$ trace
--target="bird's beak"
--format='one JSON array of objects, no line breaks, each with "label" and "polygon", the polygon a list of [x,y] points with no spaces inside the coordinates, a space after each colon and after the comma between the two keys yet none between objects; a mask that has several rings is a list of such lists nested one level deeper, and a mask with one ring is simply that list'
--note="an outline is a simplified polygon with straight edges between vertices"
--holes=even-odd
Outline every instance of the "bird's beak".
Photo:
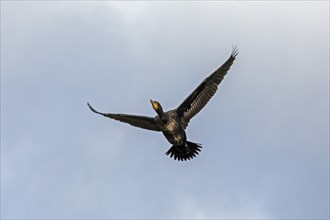
[{"label": "bird's beak", "polygon": [[157,110],[158,108],[158,106],[157,102],[154,101],[150,99],[150,101],[154,110]]}]

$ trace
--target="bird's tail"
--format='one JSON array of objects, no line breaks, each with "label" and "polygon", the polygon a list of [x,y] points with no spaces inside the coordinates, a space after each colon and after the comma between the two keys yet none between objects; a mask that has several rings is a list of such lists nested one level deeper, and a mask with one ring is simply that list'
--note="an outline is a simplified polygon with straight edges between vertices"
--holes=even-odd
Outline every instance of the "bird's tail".
[{"label": "bird's tail", "polygon": [[186,140],[186,144],[181,146],[175,146],[173,145],[165,154],[170,156],[172,158],[173,156],[175,160],[179,160],[180,161],[193,159],[194,157],[198,155],[201,150],[202,146],[199,144],[187,141]]}]

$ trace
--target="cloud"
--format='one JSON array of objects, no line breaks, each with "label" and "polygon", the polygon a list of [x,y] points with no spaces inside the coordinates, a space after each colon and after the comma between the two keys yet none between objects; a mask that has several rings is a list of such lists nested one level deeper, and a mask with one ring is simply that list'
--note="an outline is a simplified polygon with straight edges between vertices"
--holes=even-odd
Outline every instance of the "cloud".
[{"label": "cloud", "polygon": [[[329,74],[329,21],[328,2],[66,2],[1,2],[1,204],[1,218],[264,218],[329,218],[329,213]],[[191,122],[187,130],[188,139],[203,144],[202,153],[189,163],[179,163],[164,155],[170,145],[160,133],[145,131],[98,116],[88,110],[87,100],[99,111],[151,115],[155,115],[149,103],[150,98],[160,101],[166,110],[174,108],[211,72],[225,61],[236,43],[240,51],[238,57],[215,97]]]}]

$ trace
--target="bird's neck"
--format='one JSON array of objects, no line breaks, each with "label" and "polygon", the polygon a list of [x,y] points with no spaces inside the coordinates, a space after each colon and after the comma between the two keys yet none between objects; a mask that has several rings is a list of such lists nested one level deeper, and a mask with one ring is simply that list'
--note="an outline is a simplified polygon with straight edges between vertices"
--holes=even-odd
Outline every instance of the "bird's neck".
[{"label": "bird's neck", "polygon": [[157,113],[160,118],[164,113],[162,108],[158,108],[156,111],[156,113]]}]

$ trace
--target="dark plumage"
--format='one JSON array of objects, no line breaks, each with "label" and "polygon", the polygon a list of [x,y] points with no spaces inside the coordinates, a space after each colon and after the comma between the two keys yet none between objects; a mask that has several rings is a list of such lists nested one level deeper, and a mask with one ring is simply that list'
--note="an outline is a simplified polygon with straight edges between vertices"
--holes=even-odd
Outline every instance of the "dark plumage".
[{"label": "dark plumage", "polygon": [[159,102],[150,100],[153,108],[156,112],[158,116],[152,117],[142,116],[122,114],[102,113],[97,111],[88,103],[89,108],[95,113],[102,115],[106,117],[126,123],[141,128],[156,131],[161,131],[167,139],[173,146],[165,153],[169,156],[181,161],[194,158],[201,150],[201,145],[187,141],[185,130],[191,118],[195,116],[207,103],[216,92],[218,88],[218,86],[221,82],[233,63],[238,53],[237,47],[235,47],[226,62],[205,79],[201,83],[176,109],[164,112]]}]

